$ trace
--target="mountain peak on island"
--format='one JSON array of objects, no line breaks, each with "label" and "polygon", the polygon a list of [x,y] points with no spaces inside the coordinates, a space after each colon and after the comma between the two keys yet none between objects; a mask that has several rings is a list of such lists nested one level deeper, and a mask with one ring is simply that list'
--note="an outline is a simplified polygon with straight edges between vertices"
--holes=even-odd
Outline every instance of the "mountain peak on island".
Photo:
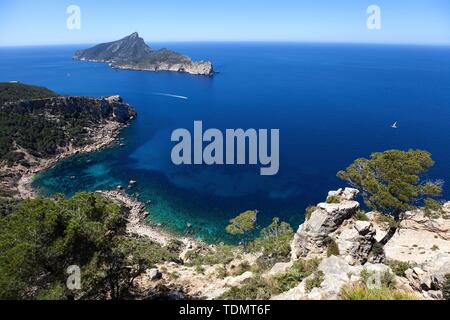
[{"label": "mountain peak on island", "polygon": [[75,52],[74,58],[81,60],[87,60],[103,62],[112,62],[120,60],[132,60],[139,59],[151,54],[152,50],[145,42],[143,38],[139,37],[139,34],[136,32],[117,41],[100,44],[89,49]]},{"label": "mountain peak on island", "polygon": [[130,35],[116,41],[100,44],[88,49],[77,51],[74,55],[74,59],[83,61],[102,62],[106,62],[111,63],[112,68],[147,71],[168,71],[181,72],[199,75],[206,75],[210,76],[214,73],[212,63],[207,61],[202,61],[196,62],[184,55],[165,49],[155,51],[146,44],[143,38],[142,39],[136,31]]}]

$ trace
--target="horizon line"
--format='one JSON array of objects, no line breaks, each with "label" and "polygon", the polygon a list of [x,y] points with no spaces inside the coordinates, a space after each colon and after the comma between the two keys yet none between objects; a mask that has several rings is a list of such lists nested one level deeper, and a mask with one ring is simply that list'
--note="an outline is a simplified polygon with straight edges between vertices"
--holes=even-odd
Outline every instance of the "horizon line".
[{"label": "horizon line", "polygon": [[[259,43],[300,44],[314,44],[359,45],[369,45],[402,46],[415,46],[438,47],[450,47],[450,42],[422,43],[392,42],[363,42],[341,41],[320,41],[292,40],[158,40],[156,41],[145,41],[146,44],[159,43],[235,43]],[[112,41],[86,43],[88,42],[80,43],[54,43],[32,44],[8,44],[4,45],[0,44],[0,48],[41,47],[71,46],[96,45],[115,41]]]}]

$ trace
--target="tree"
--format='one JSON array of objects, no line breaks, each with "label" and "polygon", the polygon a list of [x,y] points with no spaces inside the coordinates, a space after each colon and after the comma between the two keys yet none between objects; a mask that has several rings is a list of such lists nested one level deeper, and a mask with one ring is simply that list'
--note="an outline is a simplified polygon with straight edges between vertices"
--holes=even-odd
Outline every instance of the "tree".
[{"label": "tree", "polygon": [[[129,293],[135,278],[158,262],[172,259],[173,255],[158,244],[148,241],[129,238],[126,234],[126,223],[123,208],[94,193],[81,193],[68,200],[59,195],[49,199],[41,198],[21,201],[13,211],[0,219],[0,299],[65,299],[69,298],[82,299],[121,299]],[[69,291],[66,287],[67,267],[77,265],[81,270],[81,290]]]},{"label": "tree", "polygon": [[270,257],[275,258],[278,260],[289,260],[291,249],[290,245],[292,240],[294,236],[294,232],[292,228],[289,224],[285,222],[281,222],[279,218],[274,218],[271,224],[265,228],[261,230],[259,237],[252,242],[251,247],[252,251],[262,251],[263,254]]},{"label": "tree", "polygon": [[[344,171],[340,171],[337,176],[346,181],[352,186],[362,191],[362,195],[367,206],[382,213],[393,217],[398,222],[405,211],[417,208],[425,200],[440,195],[442,191],[442,182],[438,181],[423,180],[421,178],[434,164],[430,153],[420,150],[412,150],[406,151],[394,150],[390,150],[379,153],[373,153],[369,159],[361,158],[356,160]],[[390,240],[397,230],[397,226],[393,225],[390,229],[387,235],[381,242],[384,245]]]},{"label": "tree", "polygon": [[226,232],[232,235],[244,235],[254,230],[256,225],[258,211],[254,210],[255,211],[247,211],[234,218],[229,221],[229,225],[226,228]]}]

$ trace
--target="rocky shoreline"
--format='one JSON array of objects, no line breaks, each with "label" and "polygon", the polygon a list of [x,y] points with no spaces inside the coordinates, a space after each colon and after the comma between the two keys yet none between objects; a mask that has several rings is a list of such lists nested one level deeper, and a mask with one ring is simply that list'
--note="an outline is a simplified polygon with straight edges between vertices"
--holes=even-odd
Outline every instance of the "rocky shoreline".
[{"label": "rocky shoreline", "polygon": [[59,162],[65,159],[75,155],[89,153],[101,150],[110,146],[118,142],[117,138],[121,130],[127,126],[113,122],[108,122],[101,128],[93,138],[93,143],[86,146],[76,148],[70,147],[55,157],[54,158],[41,160],[34,166],[26,171],[21,167],[10,168],[12,174],[18,174],[22,176],[17,182],[17,189],[18,193],[17,197],[22,198],[36,197],[36,193],[31,186],[33,179],[36,175],[52,167]]},{"label": "rocky shoreline", "polygon": [[13,166],[9,166],[5,163],[2,164],[1,187],[5,190],[13,193],[13,197],[19,199],[34,197],[37,195],[31,186],[34,176],[41,172],[50,168],[60,161],[74,155],[93,152],[110,146],[118,141],[118,136],[122,129],[129,125],[129,120],[133,120],[136,116],[136,114],[129,105],[123,103],[121,97],[117,96],[113,96],[101,99],[94,99],[82,97],[60,97],[44,99],[30,100],[14,102],[7,108],[26,108],[30,107],[44,110],[48,113],[47,117],[57,117],[54,115],[63,112],[62,109],[72,110],[84,104],[92,104],[92,110],[97,109],[98,113],[108,115],[97,124],[87,128],[89,143],[83,146],[78,147],[70,143],[65,147],[60,149],[57,155],[47,158],[41,158],[31,155],[28,151],[23,148],[18,148],[18,151],[25,155],[26,165],[20,163]]},{"label": "rocky shoreline", "polygon": [[160,227],[151,226],[146,223],[146,220],[150,215],[143,203],[136,199],[126,194],[126,192],[122,190],[108,190],[106,191],[98,191],[96,192],[127,209],[128,213],[126,217],[127,223],[127,232],[132,236],[145,237],[164,246],[168,245],[171,240],[178,240],[187,248],[191,248],[199,245],[200,242],[190,237],[179,237]]}]

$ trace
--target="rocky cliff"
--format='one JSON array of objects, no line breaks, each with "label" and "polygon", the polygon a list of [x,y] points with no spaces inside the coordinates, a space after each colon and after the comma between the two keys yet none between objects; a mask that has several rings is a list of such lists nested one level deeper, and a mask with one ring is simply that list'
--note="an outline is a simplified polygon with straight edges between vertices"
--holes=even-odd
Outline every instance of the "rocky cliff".
[{"label": "rocky cliff", "polygon": [[104,62],[111,63],[112,68],[122,69],[148,71],[167,71],[182,72],[197,75],[204,75],[211,76],[214,72],[212,63],[207,61],[194,61],[188,57],[167,49],[155,50],[151,49],[137,33],[133,34],[115,42],[101,44],[86,50],[77,51],[74,55],[74,59],[83,61]]},{"label": "rocky cliff", "polygon": [[[361,274],[372,274],[372,279],[392,278],[393,285],[398,290],[415,294],[424,299],[441,299],[446,275],[450,274],[450,202],[444,205],[443,212],[439,218],[429,216],[421,209],[405,213],[396,235],[383,247],[379,242],[389,230],[389,222],[380,213],[372,212],[366,214],[358,211],[359,203],[355,201],[358,190],[348,188],[330,192],[328,200],[337,203],[320,203],[312,212],[308,220],[300,226],[291,245],[293,260],[318,258],[322,259],[319,268],[324,274],[323,282],[311,292],[305,290],[306,279],[298,287],[273,298],[277,299],[339,299],[341,290],[345,287],[355,286],[366,280]],[[329,249],[331,242],[335,248],[332,252]]]}]

